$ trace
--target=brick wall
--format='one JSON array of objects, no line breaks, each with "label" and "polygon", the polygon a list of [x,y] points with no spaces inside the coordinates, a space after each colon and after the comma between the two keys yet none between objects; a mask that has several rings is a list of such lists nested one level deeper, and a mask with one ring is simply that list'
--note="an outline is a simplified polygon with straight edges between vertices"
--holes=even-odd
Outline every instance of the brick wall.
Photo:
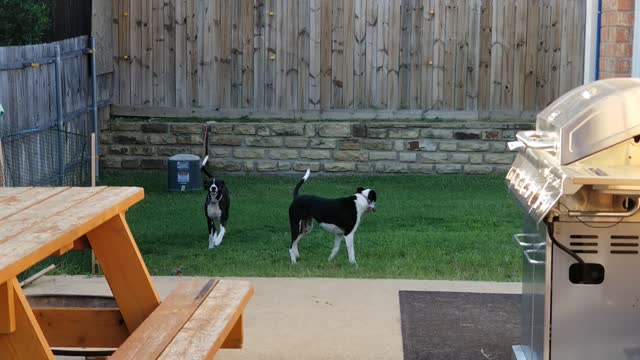
[{"label": "brick wall", "polygon": [[101,168],[147,169],[167,169],[167,157],[180,153],[189,153],[202,156],[204,127],[208,125],[210,137],[209,166],[217,172],[248,173],[293,173],[311,168],[313,172],[336,173],[446,173],[489,174],[506,172],[516,155],[506,150],[506,142],[514,139],[516,130],[533,128],[533,123],[443,122],[377,122],[368,124],[340,122],[310,123],[208,123],[116,122],[111,123],[108,130],[101,133]]},{"label": "brick wall", "polygon": [[601,35],[599,67],[599,78],[604,79],[614,77],[629,77],[631,73],[632,43],[633,39],[634,11],[634,0],[602,0],[602,9],[600,35]]}]

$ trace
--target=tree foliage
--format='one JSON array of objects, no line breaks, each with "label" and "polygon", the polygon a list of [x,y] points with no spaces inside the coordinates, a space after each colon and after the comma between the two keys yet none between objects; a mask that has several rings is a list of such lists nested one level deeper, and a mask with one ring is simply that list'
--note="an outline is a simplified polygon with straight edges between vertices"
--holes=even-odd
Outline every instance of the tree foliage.
[{"label": "tree foliage", "polygon": [[0,46],[13,46],[38,43],[42,40],[44,34],[49,29],[50,19],[49,7],[47,3],[41,0],[0,0]]}]

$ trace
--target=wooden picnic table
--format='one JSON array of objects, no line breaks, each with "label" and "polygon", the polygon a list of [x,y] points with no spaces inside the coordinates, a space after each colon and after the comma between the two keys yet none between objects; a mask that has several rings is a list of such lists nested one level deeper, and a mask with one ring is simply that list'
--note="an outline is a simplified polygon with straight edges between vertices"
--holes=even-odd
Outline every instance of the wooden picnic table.
[{"label": "wooden picnic table", "polygon": [[[208,359],[213,357],[219,348],[240,348],[242,344],[242,313],[254,290],[249,282],[203,278],[183,283],[161,302],[125,218],[126,211],[145,196],[143,189],[135,187],[32,187],[28,188],[0,188],[0,359],[53,359],[52,347],[118,348],[111,358],[118,359]],[[18,275],[49,256],[61,255],[71,250],[93,249],[117,304],[117,308],[32,308],[24,294],[17,279]]]}]

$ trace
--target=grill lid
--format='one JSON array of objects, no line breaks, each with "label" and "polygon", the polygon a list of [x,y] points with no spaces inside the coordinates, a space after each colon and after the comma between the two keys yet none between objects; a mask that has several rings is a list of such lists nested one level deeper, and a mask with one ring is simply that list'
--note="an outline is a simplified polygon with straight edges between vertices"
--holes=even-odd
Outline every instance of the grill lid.
[{"label": "grill lid", "polygon": [[553,151],[560,166],[569,164],[640,134],[640,79],[626,78],[617,78],[597,81],[577,88],[563,95],[538,114],[535,131],[517,133],[517,137],[526,147]]}]

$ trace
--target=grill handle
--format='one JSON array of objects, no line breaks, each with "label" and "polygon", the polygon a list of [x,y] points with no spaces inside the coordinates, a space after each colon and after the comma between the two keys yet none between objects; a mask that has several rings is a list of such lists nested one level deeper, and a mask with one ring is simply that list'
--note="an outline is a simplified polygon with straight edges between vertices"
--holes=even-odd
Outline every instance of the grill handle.
[{"label": "grill handle", "polygon": [[523,143],[526,147],[534,149],[543,150],[550,150],[555,148],[556,142],[553,140],[546,139],[542,139],[537,131],[521,131],[516,134],[516,139]]},{"label": "grill handle", "polygon": [[524,250],[523,253],[528,263],[534,265],[541,265],[545,264],[545,261],[535,260],[531,258],[529,254],[531,253],[542,252],[544,252],[538,249],[527,249],[529,250]]},{"label": "grill handle", "polygon": [[538,243],[532,242],[526,242],[522,241],[522,239],[527,238],[538,238],[538,234],[534,233],[518,233],[520,234],[515,234],[514,233],[513,238],[517,245],[521,247],[531,247],[536,245]]}]

